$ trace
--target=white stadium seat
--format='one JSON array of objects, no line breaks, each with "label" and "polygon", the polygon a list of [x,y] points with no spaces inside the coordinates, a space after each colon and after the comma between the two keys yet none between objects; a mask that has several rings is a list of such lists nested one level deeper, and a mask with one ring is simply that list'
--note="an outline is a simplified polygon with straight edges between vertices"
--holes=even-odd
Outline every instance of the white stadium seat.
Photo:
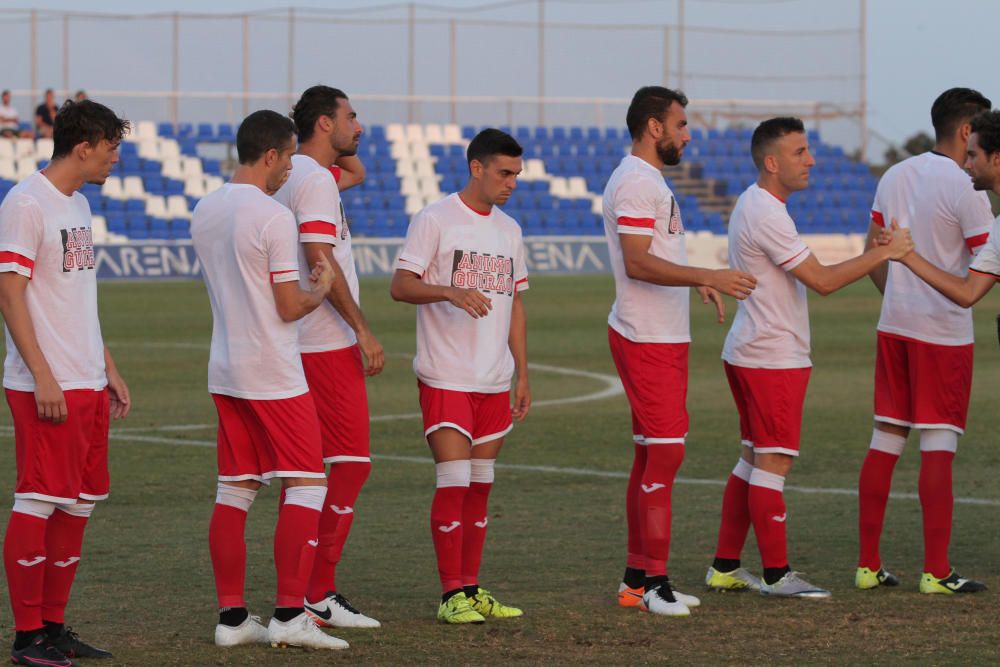
[{"label": "white stadium seat", "polygon": [[157,129],[155,123],[151,121],[138,121],[133,127],[130,138],[134,141],[142,142],[143,141],[155,140],[157,137]]},{"label": "white stadium seat", "polygon": [[406,140],[412,143],[418,141],[424,141],[424,136],[423,125],[412,123],[406,126],[405,133]]},{"label": "white stadium seat", "polygon": [[185,178],[185,183],[184,194],[188,196],[200,198],[207,194],[205,187],[205,181],[203,175],[190,175]]},{"label": "white stadium seat", "polygon": [[448,124],[443,127],[443,142],[449,144],[465,144],[465,141],[462,136],[460,127],[455,124]]},{"label": "white stadium seat", "polygon": [[405,211],[407,215],[413,216],[424,207],[424,199],[418,195],[411,195],[406,197]]},{"label": "white stadium seat", "polygon": [[37,171],[37,163],[34,157],[19,159],[16,164],[16,171],[15,180],[19,181],[23,180]]},{"label": "white stadium seat", "polygon": [[174,158],[180,158],[181,155],[179,145],[177,141],[173,139],[159,139],[159,154],[161,159]]},{"label": "white stadium seat", "polygon": [[443,135],[442,126],[435,124],[430,124],[424,127],[424,139],[427,144],[439,144],[443,143]]},{"label": "white stadium seat", "polygon": [[123,180],[122,195],[128,199],[144,199],[146,195],[141,178],[137,176],[126,176]]},{"label": "white stadium seat", "polygon": [[392,142],[404,141],[406,136],[404,127],[398,123],[392,123],[387,126],[386,131],[386,138]]},{"label": "white stadium seat", "polygon": [[222,187],[224,183],[224,179],[218,176],[205,176],[205,184],[206,194],[210,193]]},{"label": "white stadium seat", "polygon": [[0,157],[0,178],[8,180],[16,180],[16,164],[12,157]]},{"label": "white stadium seat", "polygon": [[15,154],[14,147],[14,139],[0,138],[0,159],[8,158],[13,159]]},{"label": "white stadium seat", "polygon": [[183,156],[181,159],[182,167],[182,171],[185,177],[202,176],[203,172],[201,158],[190,156]]},{"label": "white stadium seat", "polygon": [[139,157],[145,159],[160,160],[160,152],[159,141],[155,138],[150,139],[143,139],[139,141],[137,150]]},{"label": "white stadium seat", "polygon": [[396,142],[390,145],[390,153],[391,157],[397,160],[407,160],[411,157],[409,144],[406,142],[399,141],[401,142]]},{"label": "white stadium seat", "polygon": [[101,189],[102,195],[110,198],[119,199],[124,199],[122,179],[117,176],[112,175],[107,178]]},{"label": "white stadium seat", "polygon": [[145,213],[151,217],[168,218],[166,204],[163,196],[157,195],[149,195],[146,200]]},{"label": "white stadium seat", "polygon": [[[33,158],[36,154],[36,149],[34,140],[27,138],[17,138],[15,144],[15,157],[19,160],[23,158],[29,157]],[[51,156],[51,152],[50,150],[49,156]]]},{"label": "white stadium seat", "polygon": [[105,218],[101,215],[92,215],[92,239],[94,243],[103,243],[107,241],[107,236],[108,232]]},{"label": "white stadium seat", "polygon": [[541,159],[533,158],[524,161],[523,171],[520,177],[521,180],[545,180],[547,177],[544,166],[544,163]]},{"label": "white stadium seat", "polygon": [[50,160],[54,149],[54,141],[50,138],[39,138],[36,142],[35,153],[39,159],[43,159]]},{"label": "white stadium seat", "polygon": [[166,210],[168,218],[179,218],[190,219],[190,213],[186,198],[181,195],[172,195],[167,198],[167,203]]},{"label": "white stadium seat", "polygon": [[568,179],[568,196],[571,198],[580,198],[588,196],[588,193],[586,181],[583,177],[573,176]]},{"label": "white stadium seat", "polygon": [[562,177],[553,177],[550,182],[550,194],[555,197],[566,198],[568,195],[568,187],[566,179]]},{"label": "white stadium seat", "polygon": [[163,160],[161,172],[163,176],[179,180],[183,180],[185,175],[182,166],[182,161],[178,158],[174,157],[172,158],[164,158]]}]

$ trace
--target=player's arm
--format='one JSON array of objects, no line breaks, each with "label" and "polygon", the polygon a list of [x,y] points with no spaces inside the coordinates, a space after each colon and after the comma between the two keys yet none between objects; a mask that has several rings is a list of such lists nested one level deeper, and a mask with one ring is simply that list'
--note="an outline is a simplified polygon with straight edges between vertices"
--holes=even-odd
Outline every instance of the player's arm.
[{"label": "player's arm", "polygon": [[315,268],[322,256],[332,268],[334,273],[334,278],[326,298],[349,326],[355,331],[360,349],[367,361],[366,375],[372,376],[381,372],[384,366],[384,349],[372,332],[359,306],[351,294],[341,268],[333,256],[332,247],[328,243],[308,242],[302,244],[305,255],[310,268]]},{"label": "player's arm", "polygon": [[334,272],[332,267],[325,257],[320,257],[309,276],[310,287],[307,291],[300,287],[297,279],[284,281],[272,279],[272,289],[278,314],[283,321],[290,322],[300,319],[317,308],[325,300],[334,279]]},{"label": "player's arm", "polygon": [[[888,273],[888,264],[883,262],[879,264],[867,274],[880,293],[884,294]],[[870,249],[879,245],[879,240],[884,231],[883,227],[873,222],[870,223],[865,246],[866,249]]]},{"label": "player's arm", "polygon": [[490,299],[477,290],[429,284],[421,280],[420,276],[413,272],[405,269],[396,269],[390,287],[390,295],[394,300],[417,305],[427,304],[447,301],[457,308],[465,311],[473,318],[485,317],[493,307]]},{"label": "player's arm", "polygon": [[0,273],[0,309],[12,339],[35,381],[35,396],[38,418],[59,423],[65,422],[67,415],[67,407],[62,390],[54,376],[46,358],[39,345],[31,317],[27,307],[25,293],[29,280],[27,276],[12,272]]},{"label": "player's arm", "polygon": [[508,342],[515,364],[515,383],[512,410],[512,418],[516,421],[522,421],[528,413],[531,403],[531,396],[528,378],[526,314],[519,290],[515,291],[513,297],[510,330]]},{"label": "player's arm", "polygon": [[110,417],[115,420],[125,418],[131,409],[130,394],[127,385],[121,377],[108,348],[104,347],[104,356],[110,403]]},{"label": "player's arm", "polygon": [[664,286],[705,286],[739,299],[745,299],[752,291],[756,285],[756,278],[748,273],[730,269],[720,269],[716,270],[680,265],[656,256],[650,252],[652,237],[648,235],[627,233],[619,233],[622,248],[625,271],[629,278]]},{"label": "player's arm", "polygon": [[366,169],[360,158],[356,155],[350,156],[342,156],[337,159],[335,164],[339,169],[339,176],[337,180],[338,189],[342,192],[352,187],[359,185],[365,180],[366,174]]},{"label": "player's arm", "polygon": [[997,280],[996,276],[971,270],[964,279],[942,270],[914,251],[899,261],[925,282],[946,297],[958,305],[967,308],[978,302],[993,287]]},{"label": "player's arm", "polygon": [[909,230],[901,229],[893,221],[892,238],[888,243],[870,248],[858,256],[834,265],[823,265],[811,254],[790,272],[809,288],[825,296],[861,278],[886,261],[899,259],[914,249]]}]

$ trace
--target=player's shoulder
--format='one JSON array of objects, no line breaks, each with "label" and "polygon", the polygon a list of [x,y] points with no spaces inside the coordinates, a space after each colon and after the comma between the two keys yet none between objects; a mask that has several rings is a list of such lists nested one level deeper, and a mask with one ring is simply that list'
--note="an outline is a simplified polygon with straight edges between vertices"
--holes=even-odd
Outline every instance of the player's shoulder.
[{"label": "player's shoulder", "polygon": [[[2,206],[10,213],[14,211],[41,210],[47,195],[51,193],[53,187],[46,188],[40,179],[46,178],[37,172],[27,178],[14,185],[3,199]],[[86,202],[85,197],[78,191],[71,196],[72,201],[78,205]]]},{"label": "player's shoulder", "polygon": [[515,237],[521,237],[522,233],[521,227],[515,218],[498,207],[494,207],[494,223],[506,233]]}]

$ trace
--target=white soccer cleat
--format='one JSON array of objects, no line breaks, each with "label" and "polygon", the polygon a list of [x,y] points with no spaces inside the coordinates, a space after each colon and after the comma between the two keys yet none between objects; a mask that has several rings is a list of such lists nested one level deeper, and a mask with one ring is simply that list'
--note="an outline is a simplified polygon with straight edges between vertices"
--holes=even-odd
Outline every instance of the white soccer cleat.
[{"label": "white soccer cleat", "polygon": [[689,606],[678,600],[668,584],[662,584],[644,592],[640,609],[654,614],[670,616],[690,616]]},{"label": "white soccer cleat", "polygon": [[320,601],[315,603],[305,600],[304,607],[306,614],[310,616],[317,626],[328,628],[342,627],[355,628],[380,628],[380,622],[363,614],[352,606],[350,602],[339,593],[327,592],[326,596]]},{"label": "white soccer cleat", "polygon": [[310,617],[305,612],[286,622],[272,618],[267,629],[268,640],[272,647],[297,647],[319,649],[346,649],[350,645],[345,641],[327,634],[318,628]]},{"label": "white soccer cleat", "polygon": [[802,578],[798,572],[789,571],[778,581],[773,584],[763,583],[760,592],[765,595],[780,597],[791,597],[813,599],[823,599],[831,597],[830,591],[814,585]]},{"label": "white soccer cleat", "polygon": [[682,603],[689,608],[694,608],[700,606],[700,599],[692,595],[682,593],[676,590],[671,590],[676,600]]},{"label": "white soccer cleat", "polygon": [[268,643],[269,639],[268,630],[261,623],[260,617],[250,615],[237,627],[221,624],[216,625],[214,642],[218,647],[229,647],[248,644]]}]

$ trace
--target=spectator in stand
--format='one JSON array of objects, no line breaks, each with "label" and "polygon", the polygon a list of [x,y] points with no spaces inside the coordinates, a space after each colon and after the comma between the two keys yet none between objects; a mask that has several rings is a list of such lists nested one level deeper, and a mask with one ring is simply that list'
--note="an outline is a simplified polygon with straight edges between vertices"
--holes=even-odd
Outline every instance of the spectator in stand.
[{"label": "spectator in stand", "polygon": [[9,90],[4,90],[0,96],[0,136],[5,137],[16,137],[20,135],[19,116],[17,110],[11,104],[11,94]]},{"label": "spectator in stand", "polygon": [[37,107],[35,113],[35,121],[36,135],[39,137],[53,138],[54,120],[58,110],[55,101],[54,91],[48,88],[45,92],[45,97],[44,102]]}]

